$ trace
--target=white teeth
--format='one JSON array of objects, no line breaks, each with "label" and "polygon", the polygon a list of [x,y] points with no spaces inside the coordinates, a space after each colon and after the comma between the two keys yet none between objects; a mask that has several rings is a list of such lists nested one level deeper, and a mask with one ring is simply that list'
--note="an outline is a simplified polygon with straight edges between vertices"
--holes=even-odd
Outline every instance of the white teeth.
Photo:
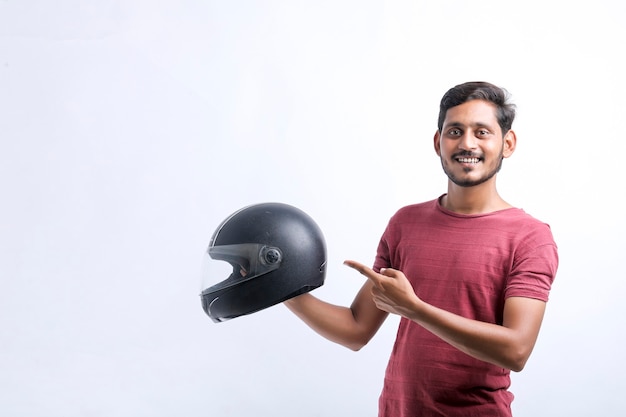
[{"label": "white teeth", "polygon": [[479,158],[459,158],[458,161],[462,163],[477,163],[479,162]]}]

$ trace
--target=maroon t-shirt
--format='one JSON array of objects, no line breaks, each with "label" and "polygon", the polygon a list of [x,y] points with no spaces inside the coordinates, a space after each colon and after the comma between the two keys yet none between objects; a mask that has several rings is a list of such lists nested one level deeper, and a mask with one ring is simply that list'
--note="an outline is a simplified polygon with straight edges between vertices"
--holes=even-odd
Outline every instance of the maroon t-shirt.
[{"label": "maroon t-shirt", "polygon": [[[467,318],[490,323],[502,324],[504,302],[507,297],[526,297],[546,301],[558,266],[557,250],[549,226],[535,219],[520,209],[514,208],[478,215],[464,215],[445,210],[439,203],[439,199],[405,207],[392,217],[380,241],[374,269],[389,267],[402,271],[411,282],[417,295],[427,303]],[[452,416],[466,417],[510,416],[513,396],[508,390],[510,383],[510,371],[474,358],[462,352],[413,322],[401,318],[396,340],[386,371],[384,386],[379,402],[379,417]]]}]

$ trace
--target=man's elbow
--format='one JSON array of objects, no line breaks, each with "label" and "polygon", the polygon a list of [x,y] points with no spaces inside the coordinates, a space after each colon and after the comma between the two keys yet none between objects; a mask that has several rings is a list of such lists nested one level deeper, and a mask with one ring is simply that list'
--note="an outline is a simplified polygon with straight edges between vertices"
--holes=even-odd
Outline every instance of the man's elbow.
[{"label": "man's elbow", "polygon": [[510,370],[517,373],[522,371],[523,370],[525,366],[525,362],[517,362],[510,365],[509,368]]},{"label": "man's elbow", "polygon": [[351,350],[351,351],[356,352],[360,351],[364,345],[358,344],[350,344],[344,346],[346,347]]},{"label": "man's elbow", "polygon": [[521,372],[524,368],[530,356],[531,351],[525,350],[520,350],[513,355],[509,358],[507,364],[507,368],[514,372]]},{"label": "man's elbow", "polygon": [[367,343],[368,342],[355,341],[350,342],[343,345],[352,351],[356,352],[360,351]]},{"label": "man's elbow", "polygon": [[358,335],[348,340],[343,343],[344,346],[353,351],[356,352],[360,351],[363,347],[367,345],[371,338],[364,335]]}]

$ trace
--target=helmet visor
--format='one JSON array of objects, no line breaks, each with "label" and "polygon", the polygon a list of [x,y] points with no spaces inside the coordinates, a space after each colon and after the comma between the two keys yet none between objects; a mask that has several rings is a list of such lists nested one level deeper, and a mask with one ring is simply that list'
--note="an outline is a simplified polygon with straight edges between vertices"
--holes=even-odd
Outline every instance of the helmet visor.
[{"label": "helmet visor", "polygon": [[248,243],[242,244],[215,246],[210,246],[205,253],[203,262],[202,293],[205,294],[225,289],[277,269],[282,261],[282,253],[279,248],[271,247],[261,244]]}]

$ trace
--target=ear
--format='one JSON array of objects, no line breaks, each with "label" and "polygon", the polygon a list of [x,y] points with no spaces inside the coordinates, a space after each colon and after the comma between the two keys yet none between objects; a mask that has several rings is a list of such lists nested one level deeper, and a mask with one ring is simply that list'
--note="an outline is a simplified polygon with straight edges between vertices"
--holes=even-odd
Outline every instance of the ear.
[{"label": "ear", "polygon": [[515,132],[513,130],[509,130],[506,134],[503,139],[503,157],[506,158],[510,157],[514,152],[516,147],[516,144],[517,140]]},{"label": "ear", "polygon": [[441,156],[440,151],[440,133],[438,129],[435,133],[434,138],[434,147],[435,151],[438,156]]}]

